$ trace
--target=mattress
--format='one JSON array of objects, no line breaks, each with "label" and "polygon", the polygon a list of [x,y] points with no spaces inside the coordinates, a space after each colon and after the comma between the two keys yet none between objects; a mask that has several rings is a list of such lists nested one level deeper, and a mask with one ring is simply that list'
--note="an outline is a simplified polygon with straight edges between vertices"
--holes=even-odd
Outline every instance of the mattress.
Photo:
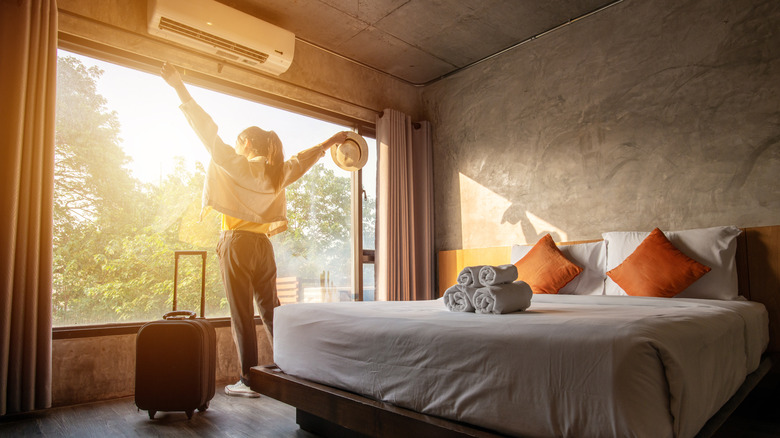
[{"label": "mattress", "polygon": [[274,360],[283,372],[423,413],[479,426],[504,434],[531,436],[614,436],[691,437],[732,396],[748,374],[757,368],[768,341],[768,315],[762,304],[741,300],[730,301],[609,296],[535,295],[528,311],[504,315],[449,312],[441,300],[406,302],[368,302],[295,304],[278,307],[275,314]]}]

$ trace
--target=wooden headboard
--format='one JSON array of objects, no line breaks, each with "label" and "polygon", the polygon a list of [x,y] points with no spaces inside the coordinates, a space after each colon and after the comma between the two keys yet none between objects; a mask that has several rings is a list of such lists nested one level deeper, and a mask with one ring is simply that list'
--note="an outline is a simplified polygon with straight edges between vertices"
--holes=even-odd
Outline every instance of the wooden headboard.
[{"label": "wooden headboard", "polygon": [[[736,260],[739,279],[739,291],[745,298],[764,304],[769,312],[769,326],[770,340],[768,353],[780,353],[780,225],[760,227],[743,228],[743,232],[738,237]],[[446,289],[456,283],[458,274],[465,266],[482,265],[497,265],[509,263],[511,255],[511,246],[440,251],[438,255],[438,296],[442,296]],[[581,243],[585,241],[560,243],[565,244]]]}]

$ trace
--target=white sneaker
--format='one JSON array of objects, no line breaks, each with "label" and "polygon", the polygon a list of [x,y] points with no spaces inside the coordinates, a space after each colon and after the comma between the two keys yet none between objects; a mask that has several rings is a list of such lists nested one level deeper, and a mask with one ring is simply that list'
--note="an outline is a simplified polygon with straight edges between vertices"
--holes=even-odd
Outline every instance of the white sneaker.
[{"label": "white sneaker", "polygon": [[229,396],[238,396],[243,397],[256,398],[260,397],[260,394],[254,391],[249,387],[239,380],[236,384],[230,385],[225,386],[225,393]]}]

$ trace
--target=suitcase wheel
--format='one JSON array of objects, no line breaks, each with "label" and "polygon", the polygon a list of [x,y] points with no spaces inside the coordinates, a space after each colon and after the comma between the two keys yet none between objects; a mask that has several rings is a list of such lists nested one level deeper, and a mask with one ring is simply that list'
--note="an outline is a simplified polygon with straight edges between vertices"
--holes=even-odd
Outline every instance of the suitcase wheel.
[{"label": "suitcase wheel", "polygon": [[185,411],[186,417],[187,415],[188,420],[192,418],[194,411],[195,410],[189,410]]},{"label": "suitcase wheel", "polygon": [[209,405],[209,404],[207,401],[206,403],[198,408],[198,411],[201,412],[202,412],[208,409]]},{"label": "suitcase wheel", "polygon": [[155,410],[149,410],[148,413],[150,419],[154,419],[155,416],[157,411]]}]

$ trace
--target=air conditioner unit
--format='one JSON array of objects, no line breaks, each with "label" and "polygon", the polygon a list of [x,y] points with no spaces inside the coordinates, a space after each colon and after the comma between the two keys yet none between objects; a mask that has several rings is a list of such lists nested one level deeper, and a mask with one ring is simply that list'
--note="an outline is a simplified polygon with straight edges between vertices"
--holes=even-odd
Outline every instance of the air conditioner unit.
[{"label": "air conditioner unit", "polygon": [[294,54],[295,38],[294,34],[257,18],[212,0],[148,0],[148,32],[152,34],[219,57],[223,59],[239,63],[263,72],[279,75],[289,68]]}]

